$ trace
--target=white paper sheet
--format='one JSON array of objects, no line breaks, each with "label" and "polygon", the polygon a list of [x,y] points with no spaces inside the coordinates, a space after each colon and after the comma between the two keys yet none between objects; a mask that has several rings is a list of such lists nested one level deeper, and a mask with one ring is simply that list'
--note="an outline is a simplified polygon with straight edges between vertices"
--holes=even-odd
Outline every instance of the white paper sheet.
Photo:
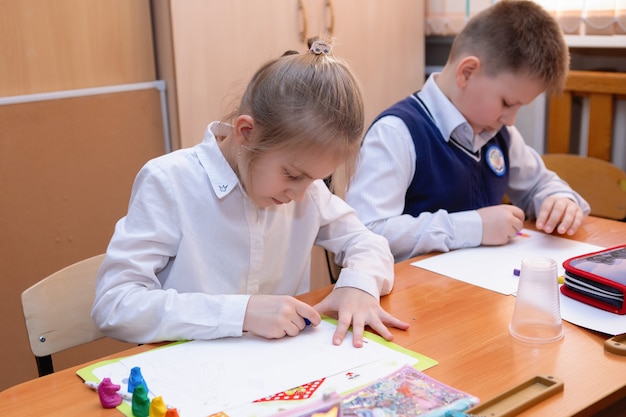
[{"label": "white paper sheet", "polygon": [[520,269],[522,259],[528,257],[542,256],[554,259],[559,267],[559,275],[564,275],[562,264],[565,260],[575,256],[603,249],[602,247],[524,229],[511,243],[501,246],[484,246],[455,250],[412,263],[412,265],[419,267],[462,281],[507,295],[516,293],[519,278],[513,274],[514,269]]},{"label": "white paper sheet", "polygon": [[193,341],[150,351],[95,368],[92,373],[100,379],[107,377],[125,389],[131,368],[139,366],[152,396],[160,395],[169,406],[176,407],[182,417],[202,417],[242,405],[311,382],[365,365],[385,362],[395,365],[390,369],[395,369],[405,364],[414,365],[418,362],[417,358],[368,339],[362,348],[353,348],[350,332],[341,346],[332,346],[332,336],[337,326],[323,320],[319,326],[307,329],[296,337],[270,340],[248,334],[240,338],[227,338],[208,341]]},{"label": "white paper sheet", "polygon": [[[523,258],[537,256],[545,256],[556,260],[559,267],[559,275],[565,274],[561,263],[572,257],[604,249],[598,246],[524,229],[510,244],[502,246],[485,246],[455,250],[412,263],[412,265],[462,281],[507,295],[513,295],[517,292],[518,277],[513,274],[513,269],[519,269]],[[563,319],[579,326],[612,335],[626,333],[626,316],[612,313],[588,305],[560,294],[561,315]]]},{"label": "white paper sheet", "polygon": [[626,315],[618,315],[583,303],[561,294],[560,295],[560,301],[561,315],[563,319],[573,324],[593,330],[612,335],[616,335],[626,333]]}]

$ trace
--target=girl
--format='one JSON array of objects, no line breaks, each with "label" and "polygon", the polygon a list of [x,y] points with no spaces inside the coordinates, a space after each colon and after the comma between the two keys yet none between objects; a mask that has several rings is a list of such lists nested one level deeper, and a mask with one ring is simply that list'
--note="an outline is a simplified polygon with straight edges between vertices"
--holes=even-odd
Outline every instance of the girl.
[{"label": "girl", "polygon": [[[389,293],[393,284],[393,259],[385,240],[366,229],[349,206],[330,192],[324,182],[340,165],[351,172],[359,149],[364,120],[362,99],[357,82],[346,65],[330,55],[330,45],[317,40],[306,54],[287,54],[262,66],[252,78],[236,111],[226,121],[209,124],[203,143],[150,160],[140,171],[133,187],[127,215],[118,222],[98,277],[92,317],[103,332],[111,337],[137,343],[241,336],[244,331],[268,338],[295,336],[308,324],[319,325],[321,312],[338,312],[338,324],[332,343],[340,344],[352,324],[354,346],[360,348],[366,324],[389,341],[393,338],[386,325],[404,329],[409,325],[386,313],[379,305],[379,296]],[[312,307],[292,297],[309,290],[310,256],[314,243],[333,252],[343,268],[332,292],[320,303]]]}]

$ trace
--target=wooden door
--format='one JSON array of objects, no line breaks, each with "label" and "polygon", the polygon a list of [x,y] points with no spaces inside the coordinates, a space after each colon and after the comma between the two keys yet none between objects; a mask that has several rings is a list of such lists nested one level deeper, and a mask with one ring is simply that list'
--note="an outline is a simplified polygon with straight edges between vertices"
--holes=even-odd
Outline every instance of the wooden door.
[{"label": "wooden door", "polygon": [[[260,2],[245,0],[231,0],[227,2],[216,0],[187,0],[183,2],[170,2],[171,46],[161,43],[165,54],[172,54],[174,65],[170,91],[175,90],[181,146],[187,147],[200,142],[207,124],[226,114],[233,108],[254,71],[264,62],[279,55],[287,49],[306,50],[306,38],[327,34],[330,28],[336,40],[336,54],[348,60],[363,85],[368,123],[382,109],[421,87],[424,77],[423,3],[412,0],[395,0],[389,3],[376,0],[267,0]],[[302,34],[305,25],[307,30],[303,39]]]}]

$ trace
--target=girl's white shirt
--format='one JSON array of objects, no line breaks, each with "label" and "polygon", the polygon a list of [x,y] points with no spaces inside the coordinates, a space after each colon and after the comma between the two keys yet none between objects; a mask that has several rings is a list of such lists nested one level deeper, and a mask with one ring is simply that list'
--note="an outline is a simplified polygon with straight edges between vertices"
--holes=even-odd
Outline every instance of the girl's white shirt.
[{"label": "girl's white shirt", "polygon": [[113,338],[138,343],[169,340],[207,339],[241,335],[247,303],[251,294],[273,294],[296,295],[310,290],[311,247],[316,244],[336,254],[336,262],[343,266],[335,287],[357,287],[377,298],[388,293],[393,285],[393,259],[386,240],[365,228],[351,207],[330,192],[321,179],[309,187],[303,200],[261,209],[252,203],[217,145],[216,136],[222,136],[231,126],[216,122],[209,125],[202,143],[158,157],[145,164],[136,177],[126,216],[118,221],[97,279],[96,296],[91,315],[104,333]]}]

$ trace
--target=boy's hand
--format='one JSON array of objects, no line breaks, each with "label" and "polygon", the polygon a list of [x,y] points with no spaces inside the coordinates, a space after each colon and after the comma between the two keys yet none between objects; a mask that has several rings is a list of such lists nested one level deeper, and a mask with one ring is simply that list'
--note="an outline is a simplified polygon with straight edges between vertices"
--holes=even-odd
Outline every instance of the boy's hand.
[{"label": "boy's hand", "polygon": [[352,329],[353,347],[363,347],[363,335],[365,326],[369,326],[382,337],[390,342],[393,336],[386,326],[389,326],[404,330],[410,325],[392,316],[383,310],[377,299],[368,293],[359,289],[351,287],[335,288],[324,300],[313,307],[320,313],[333,312],[338,312],[338,321],[337,328],[333,337],[333,345],[341,344],[351,325]]},{"label": "boy's hand", "polygon": [[547,233],[551,233],[556,230],[560,234],[573,235],[582,224],[583,216],[581,208],[571,199],[563,196],[549,196],[544,201],[540,209],[536,222],[536,228]]},{"label": "boy's hand", "polygon": [[481,218],[483,227],[482,245],[502,245],[511,241],[523,227],[525,217],[523,210],[515,206],[507,204],[485,207],[477,210]]},{"label": "boy's hand", "polygon": [[285,336],[295,336],[306,327],[305,317],[312,326],[318,326],[321,320],[321,317],[314,308],[307,304],[290,296],[280,295],[253,295],[249,299],[244,318],[243,331],[247,331],[269,339],[277,338],[281,338]]}]

